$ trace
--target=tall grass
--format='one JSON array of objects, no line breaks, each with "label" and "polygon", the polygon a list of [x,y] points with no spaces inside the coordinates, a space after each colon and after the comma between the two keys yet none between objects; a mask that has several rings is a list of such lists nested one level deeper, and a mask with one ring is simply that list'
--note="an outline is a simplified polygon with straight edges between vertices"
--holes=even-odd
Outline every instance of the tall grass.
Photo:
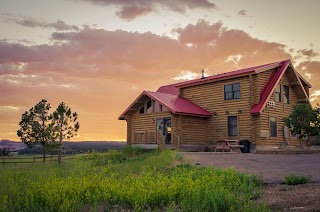
[{"label": "tall grass", "polygon": [[116,205],[126,210],[154,210],[158,209],[192,211],[263,211],[267,210],[264,205],[256,205],[253,200],[260,192],[261,181],[254,177],[238,173],[233,169],[223,170],[211,168],[201,168],[189,165],[181,165],[174,167],[172,165],[177,153],[169,151],[140,154],[139,150],[134,152],[128,149],[121,152],[112,151],[104,154],[94,154],[87,156],[79,157],[79,159],[67,161],[61,166],[52,163],[42,164],[25,165],[18,168],[1,166],[0,183],[0,211],[64,211],[95,210],[99,208],[105,210],[112,210]]}]

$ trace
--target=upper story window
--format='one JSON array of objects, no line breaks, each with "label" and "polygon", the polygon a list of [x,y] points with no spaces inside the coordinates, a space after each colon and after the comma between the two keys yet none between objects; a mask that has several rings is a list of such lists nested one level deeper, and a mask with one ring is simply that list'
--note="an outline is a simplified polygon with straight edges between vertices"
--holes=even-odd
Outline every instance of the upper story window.
[{"label": "upper story window", "polygon": [[281,83],[279,83],[276,87],[274,95],[275,95],[275,101],[277,102],[281,102]]},{"label": "upper story window", "polygon": [[143,104],[139,110],[139,114],[148,114],[156,112],[165,112],[169,110],[164,106],[153,100],[150,100],[146,102],[145,101],[144,106]]},{"label": "upper story window", "polygon": [[290,91],[289,86],[285,85],[283,86],[284,94],[284,103],[290,104]]},{"label": "upper story window", "polygon": [[144,114],[144,110],[145,112],[144,107],[145,106],[142,106],[139,111],[140,114]]},{"label": "upper story window", "polygon": [[240,99],[240,83],[236,83],[234,84],[225,85],[224,87],[224,100],[227,100]]},{"label": "upper story window", "polygon": [[147,113],[152,113],[153,111],[153,106],[152,108],[153,105],[151,100],[147,102],[146,107]]}]

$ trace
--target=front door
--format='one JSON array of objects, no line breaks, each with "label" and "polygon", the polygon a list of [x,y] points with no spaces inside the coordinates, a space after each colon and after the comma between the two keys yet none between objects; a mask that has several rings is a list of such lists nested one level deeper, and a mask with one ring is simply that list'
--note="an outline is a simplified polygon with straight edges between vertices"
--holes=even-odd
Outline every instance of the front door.
[{"label": "front door", "polygon": [[167,144],[171,144],[171,119],[170,117],[168,118],[158,118],[156,122],[156,127],[157,131],[158,131],[163,135],[164,135],[166,140],[165,143]]}]

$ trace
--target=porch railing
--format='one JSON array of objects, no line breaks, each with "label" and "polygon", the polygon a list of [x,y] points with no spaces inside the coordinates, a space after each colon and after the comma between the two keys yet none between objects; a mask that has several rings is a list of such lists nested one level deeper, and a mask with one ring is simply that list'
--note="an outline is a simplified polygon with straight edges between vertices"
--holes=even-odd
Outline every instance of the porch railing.
[{"label": "porch railing", "polygon": [[136,144],[157,144],[157,132],[155,131],[135,131],[134,134],[134,139],[133,143]]},{"label": "porch railing", "polygon": [[180,136],[175,133],[172,134],[172,139],[171,143],[172,145],[175,149],[179,149],[180,147]]},{"label": "porch railing", "polygon": [[[166,136],[161,133],[162,132],[157,131],[153,130],[155,131],[135,131],[134,134],[133,144],[157,144],[159,149],[160,150],[164,150],[166,146]],[[180,138],[176,133],[172,133],[171,142],[172,147],[175,149],[179,149],[180,147]]]},{"label": "porch railing", "polygon": [[161,132],[157,131],[157,141],[159,150],[163,150],[165,149],[165,145],[166,137],[164,135],[163,136]]}]

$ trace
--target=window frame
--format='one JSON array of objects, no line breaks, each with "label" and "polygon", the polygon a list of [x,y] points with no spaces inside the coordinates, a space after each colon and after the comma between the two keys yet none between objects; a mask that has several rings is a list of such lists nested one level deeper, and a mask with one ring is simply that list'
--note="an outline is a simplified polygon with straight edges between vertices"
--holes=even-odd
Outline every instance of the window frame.
[{"label": "window frame", "polygon": [[[239,117],[236,115],[229,115],[231,116],[227,116],[227,133],[228,137],[235,137],[239,136]],[[230,134],[230,132],[229,128],[230,126],[233,127],[235,126],[229,124],[229,118],[233,118],[231,117],[236,118],[236,126],[235,124],[236,128],[236,134]]]},{"label": "window frame", "polygon": [[[290,104],[290,86],[287,85],[283,85],[283,91],[284,99],[284,103]],[[289,89],[287,90],[287,94],[286,92],[286,89],[285,88]]]},{"label": "window frame", "polygon": [[[233,100],[237,100],[241,99],[241,83],[239,82],[235,82],[237,83],[225,84],[224,85],[224,100],[226,101]],[[231,91],[226,92],[226,88],[227,86],[231,86]],[[234,87],[236,85],[240,86],[239,87],[239,90],[235,90]],[[237,93],[239,93],[239,97],[237,98],[235,98],[235,93],[239,92]],[[227,94],[232,94],[232,98],[227,98]]]},{"label": "window frame", "polygon": [[[269,116],[269,130],[270,138],[278,138],[278,124],[277,117],[275,116]],[[273,128],[272,122],[274,121],[270,120],[274,118],[275,120],[275,133],[277,134],[273,135],[273,133],[272,126]]]},{"label": "window frame", "polygon": [[[274,91],[274,98],[275,102],[280,103],[282,102],[282,88],[281,83],[282,82],[278,83]],[[277,101],[277,95],[279,97],[279,101]],[[281,89],[279,90],[281,91],[277,91],[277,88]]]}]

